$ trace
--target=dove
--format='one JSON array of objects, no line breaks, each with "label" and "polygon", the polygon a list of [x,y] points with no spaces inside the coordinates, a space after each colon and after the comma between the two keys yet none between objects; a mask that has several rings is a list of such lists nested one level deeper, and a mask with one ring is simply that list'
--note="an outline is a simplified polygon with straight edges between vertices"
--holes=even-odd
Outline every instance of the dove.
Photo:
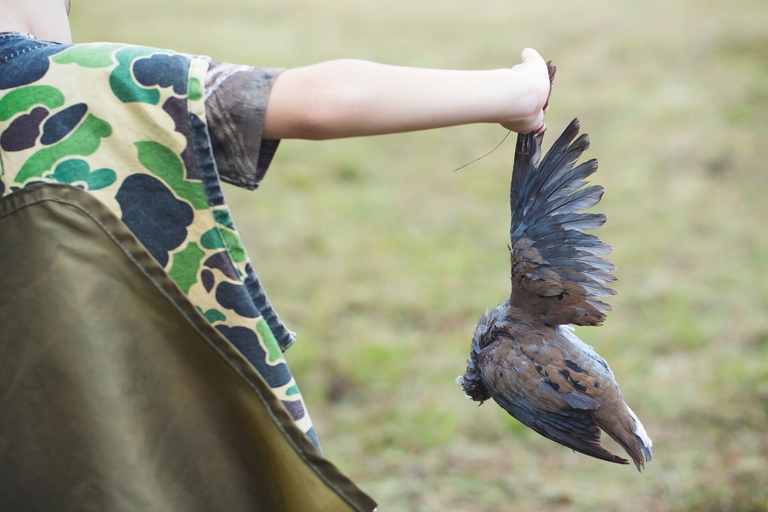
[{"label": "dove", "polygon": [[605,432],[627,452],[640,472],[652,457],[652,442],[639,419],[624,401],[615,378],[606,361],[576,336],[572,326],[600,326],[612,308],[599,298],[616,294],[607,284],[617,279],[611,272],[616,267],[602,257],[613,250],[596,236],[584,232],[599,228],[606,220],[605,215],[581,212],[596,205],[603,195],[603,187],[584,182],[598,169],[595,158],[575,166],[576,162],[589,145],[589,135],[579,134],[579,121],[575,118],[540,161],[543,134],[518,134],[511,184],[511,294],[505,302],[482,314],[475,329],[465,373],[457,379],[467,397],[480,403],[492,399],[512,416],[544,437],[581,453],[610,462],[629,465],[628,460],[613,453],[601,444],[601,432]]}]

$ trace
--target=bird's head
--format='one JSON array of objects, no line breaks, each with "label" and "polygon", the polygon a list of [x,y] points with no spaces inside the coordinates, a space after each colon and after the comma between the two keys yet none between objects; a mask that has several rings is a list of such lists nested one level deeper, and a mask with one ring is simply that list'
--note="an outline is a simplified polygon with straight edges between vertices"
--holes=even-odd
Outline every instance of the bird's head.
[{"label": "bird's head", "polygon": [[507,310],[509,306],[509,300],[503,304],[498,305],[494,308],[490,310],[486,310],[480,317],[477,323],[473,337],[472,344],[472,352],[478,354],[495,340],[500,331],[508,324],[507,314]]},{"label": "bird's head", "polygon": [[470,357],[467,361],[467,368],[464,375],[458,377],[456,381],[461,385],[467,397],[482,404],[486,400],[490,399],[491,397],[478,372],[478,357],[482,350],[492,343],[500,328],[506,323],[505,312],[508,304],[503,304],[484,312],[477,323],[471,346]]}]

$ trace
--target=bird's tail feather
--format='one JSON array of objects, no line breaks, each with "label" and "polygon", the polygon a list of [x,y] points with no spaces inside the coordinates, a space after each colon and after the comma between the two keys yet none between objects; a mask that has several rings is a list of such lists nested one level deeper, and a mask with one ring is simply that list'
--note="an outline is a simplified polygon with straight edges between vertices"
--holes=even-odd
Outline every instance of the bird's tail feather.
[{"label": "bird's tail feather", "polygon": [[652,460],[652,442],[640,420],[630,408],[624,404],[626,408],[627,414],[620,414],[611,418],[602,417],[596,418],[599,426],[612,438],[625,449],[632,459],[639,472],[643,470],[645,462]]}]

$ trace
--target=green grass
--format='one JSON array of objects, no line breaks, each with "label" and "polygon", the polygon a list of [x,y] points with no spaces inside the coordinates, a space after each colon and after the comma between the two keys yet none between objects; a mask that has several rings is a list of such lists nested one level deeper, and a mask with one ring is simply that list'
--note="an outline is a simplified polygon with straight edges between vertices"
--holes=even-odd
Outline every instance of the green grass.
[{"label": "green grass", "polygon": [[463,372],[474,324],[481,311],[504,300],[509,288],[507,191],[514,148],[512,139],[492,155],[460,171],[452,170],[493,148],[505,133],[499,126],[469,126],[422,133],[317,143],[284,140],[263,186],[255,194],[227,188],[236,221],[273,303],[300,340],[286,355],[311,409],[327,457],[376,497],[382,510],[425,511],[591,510],[610,511],[755,511],[768,509],[768,103],[768,3],[762,0],[728,3],[709,0],[584,2],[346,0],[261,2],[186,0],[117,2],[96,0],[73,4],[73,27],[77,41],[114,40],[165,47],[255,65],[287,68],[342,56],[406,65],[478,69],[515,65],[521,48],[532,45],[560,68],[548,120],[552,137],[577,115],[593,141],[587,156],[601,160],[594,181],[606,186],[605,198],[597,209],[610,219],[599,235],[614,247],[618,296],[605,327],[579,329],[579,335],[609,360],[626,397],[654,440],[654,459],[643,474],[572,453],[523,428],[492,403],[479,407],[464,398],[453,378]]}]

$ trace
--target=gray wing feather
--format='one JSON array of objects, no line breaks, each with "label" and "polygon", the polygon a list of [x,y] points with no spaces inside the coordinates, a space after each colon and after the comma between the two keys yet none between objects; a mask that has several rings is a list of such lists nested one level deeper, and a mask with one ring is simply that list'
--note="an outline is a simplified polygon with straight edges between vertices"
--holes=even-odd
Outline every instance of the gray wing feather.
[{"label": "gray wing feather", "polygon": [[598,163],[593,159],[575,166],[576,161],[589,146],[589,137],[585,134],[578,136],[579,128],[578,120],[574,119],[540,162],[542,137],[531,134],[518,136],[510,196],[512,217],[510,231],[511,239],[513,286],[511,302],[521,307],[529,307],[551,325],[569,323],[584,325],[596,325],[602,322],[610,306],[597,297],[616,294],[607,284],[617,279],[611,272],[615,265],[600,257],[611,252],[611,248],[597,237],[584,231],[599,229],[606,220],[605,215],[581,212],[594,206],[601,200],[604,190],[600,185],[586,186],[585,180],[597,170]]}]

